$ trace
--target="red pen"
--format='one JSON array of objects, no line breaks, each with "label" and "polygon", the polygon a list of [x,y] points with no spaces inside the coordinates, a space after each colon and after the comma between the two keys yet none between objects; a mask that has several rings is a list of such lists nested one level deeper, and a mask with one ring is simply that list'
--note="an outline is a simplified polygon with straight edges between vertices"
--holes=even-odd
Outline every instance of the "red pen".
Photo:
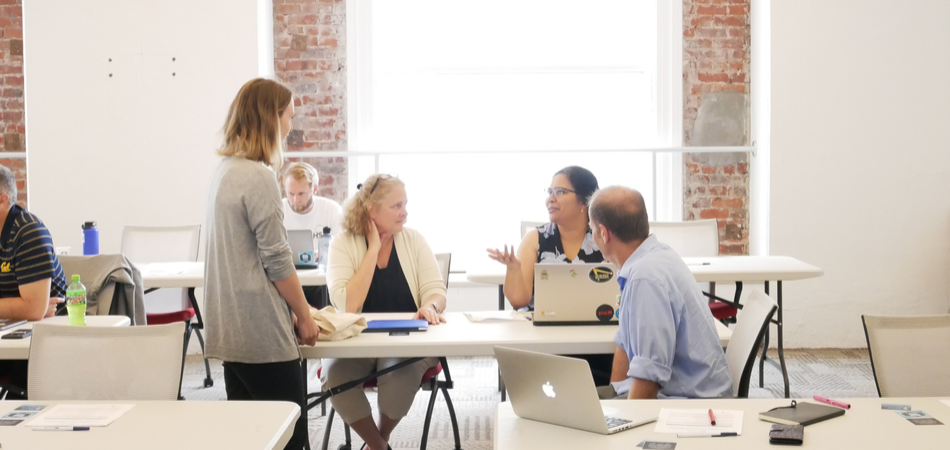
[{"label": "red pen", "polygon": [[717,425],[716,424],[716,420],[714,415],[712,409],[710,409],[709,408],[708,413],[710,420],[710,424],[713,426]]},{"label": "red pen", "polygon": [[814,400],[834,406],[846,409],[850,409],[850,404],[826,398],[814,394],[813,398]]}]

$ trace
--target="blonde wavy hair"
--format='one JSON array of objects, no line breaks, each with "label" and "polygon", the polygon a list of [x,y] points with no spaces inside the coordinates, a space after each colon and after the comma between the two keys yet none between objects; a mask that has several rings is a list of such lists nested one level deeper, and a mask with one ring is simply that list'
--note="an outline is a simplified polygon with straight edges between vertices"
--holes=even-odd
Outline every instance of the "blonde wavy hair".
[{"label": "blonde wavy hair", "polygon": [[399,178],[384,174],[374,174],[369,177],[361,184],[357,186],[357,192],[346,204],[344,208],[343,229],[350,234],[358,236],[366,236],[369,231],[369,208],[374,207],[379,207],[386,196],[397,186],[406,186]]},{"label": "blonde wavy hair", "polygon": [[266,164],[276,171],[282,166],[280,117],[290,105],[292,94],[288,88],[276,81],[260,78],[256,78],[244,84],[231,104],[223,130],[224,138],[224,145],[217,153],[222,156],[231,156],[240,157]]}]

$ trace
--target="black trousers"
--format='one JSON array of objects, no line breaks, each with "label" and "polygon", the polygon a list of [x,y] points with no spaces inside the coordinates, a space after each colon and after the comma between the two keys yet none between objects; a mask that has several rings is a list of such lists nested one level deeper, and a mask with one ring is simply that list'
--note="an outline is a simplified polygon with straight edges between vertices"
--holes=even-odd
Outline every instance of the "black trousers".
[{"label": "black trousers", "polygon": [[302,373],[300,359],[290,361],[274,363],[256,364],[250,364],[231,362],[223,362],[225,387],[228,400],[290,401],[297,404],[301,407],[301,412],[294,429],[293,435],[285,448],[296,450],[307,448],[309,441],[307,422],[307,415],[305,410],[306,382]]},{"label": "black trousers", "polygon": [[[28,370],[28,360],[0,360],[0,384],[14,388],[21,388],[25,391],[27,390]],[[26,396],[21,396],[13,391],[8,391],[6,398],[8,400],[15,400],[26,399]]]},{"label": "black trousers", "polygon": [[302,286],[305,298],[308,304],[318,309],[322,309],[329,305],[329,298],[327,286]]},{"label": "black trousers", "polygon": [[593,378],[596,386],[600,386],[609,385],[613,361],[613,354],[589,354],[585,355],[564,355],[573,358],[582,359],[588,362],[590,367]]}]

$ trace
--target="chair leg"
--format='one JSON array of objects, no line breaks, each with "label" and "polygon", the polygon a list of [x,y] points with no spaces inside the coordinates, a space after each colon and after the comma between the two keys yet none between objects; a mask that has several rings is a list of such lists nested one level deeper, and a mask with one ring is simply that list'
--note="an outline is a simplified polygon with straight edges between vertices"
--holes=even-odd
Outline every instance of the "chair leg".
[{"label": "chair leg", "polygon": [[200,329],[194,328],[195,334],[198,339],[202,352],[204,363],[206,370],[206,377],[204,381],[204,387],[209,387],[213,386],[213,380],[211,376],[210,366],[208,361],[205,355],[205,346],[203,338],[201,334]]},{"label": "chair leg", "polygon": [[326,421],[324,435],[322,443],[321,450],[328,450],[329,441],[333,419],[335,414],[335,411],[331,406],[329,414]]},{"label": "chair leg", "polygon": [[181,389],[183,382],[183,375],[188,346],[189,346],[191,331],[192,333],[192,327],[190,321],[185,321],[186,328],[185,328],[183,341],[182,364],[179,385],[179,389],[178,400],[185,400],[181,393]]},{"label": "chair leg", "polygon": [[762,351],[760,360],[759,365],[759,376],[760,388],[764,388],[764,369],[767,355],[767,351],[769,344],[769,331],[767,328],[762,342]]},{"label": "chair leg", "polygon": [[344,445],[347,450],[351,450],[352,448],[352,441],[351,437],[350,428],[344,421],[344,437],[345,441]]},{"label": "chair leg", "polygon": [[455,442],[455,450],[461,450],[460,439],[460,435],[456,415],[453,404],[450,398],[447,388],[443,385],[441,385],[440,388],[443,394],[449,413],[453,431]]},{"label": "chair leg", "polygon": [[434,377],[430,382],[431,393],[425,418],[420,450],[426,450],[430,424],[435,402],[439,390],[435,384],[436,380]]}]

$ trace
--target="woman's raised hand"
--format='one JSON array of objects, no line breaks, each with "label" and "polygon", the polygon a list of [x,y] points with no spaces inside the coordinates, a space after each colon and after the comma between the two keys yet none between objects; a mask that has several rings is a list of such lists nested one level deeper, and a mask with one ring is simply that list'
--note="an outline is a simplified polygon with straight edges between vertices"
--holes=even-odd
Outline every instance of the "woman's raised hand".
[{"label": "woman's raised hand", "polygon": [[370,218],[369,221],[369,230],[366,237],[368,242],[368,251],[378,253],[381,247],[381,236],[379,231],[376,225],[374,220]]},{"label": "woman's raised hand", "polygon": [[505,245],[503,251],[496,249],[486,249],[490,258],[503,264],[510,268],[520,268],[521,264],[516,255],[516,251],[514,246],[511,246],[509,251],[509,246]]}]

